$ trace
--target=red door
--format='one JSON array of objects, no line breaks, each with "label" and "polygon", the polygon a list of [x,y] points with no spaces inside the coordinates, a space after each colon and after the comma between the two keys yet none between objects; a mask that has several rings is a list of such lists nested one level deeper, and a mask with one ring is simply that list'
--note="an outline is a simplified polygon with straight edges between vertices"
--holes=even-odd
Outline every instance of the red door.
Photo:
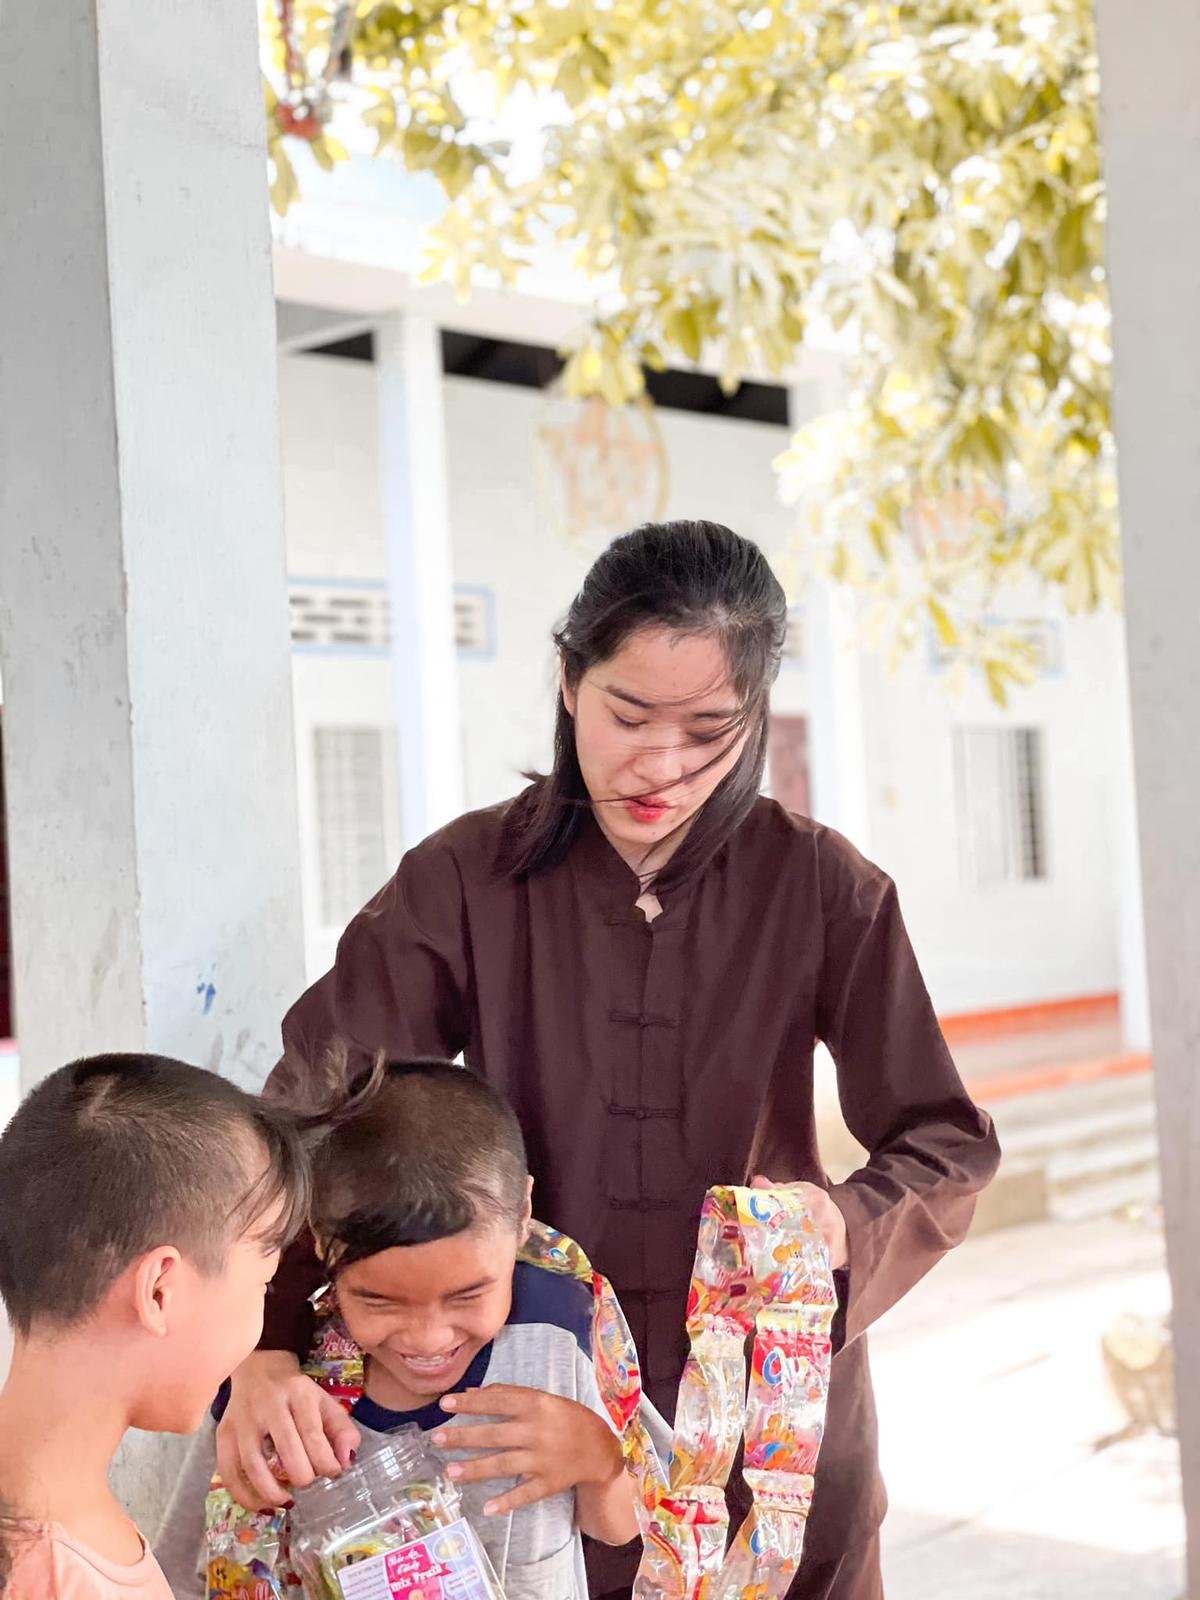
[{"label": "red door", "polygon": [[772,715],[770,719],[768,751],[768,774],[772,796],[789,811],[804,816],[810,815],[810,786],[807,747],[807,718],[799,715]]}]

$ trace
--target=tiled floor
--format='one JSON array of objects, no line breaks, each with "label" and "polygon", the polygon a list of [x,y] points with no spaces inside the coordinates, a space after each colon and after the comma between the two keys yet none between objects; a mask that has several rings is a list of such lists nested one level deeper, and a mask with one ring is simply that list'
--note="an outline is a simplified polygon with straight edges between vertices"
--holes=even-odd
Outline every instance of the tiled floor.
[{"label": "tiled floor", "polygon": [[1073,1224],[1047,1224],[983,1236],[956,1251],[885,1320],[872,1336],[885,1472],[893,1505],[884,1531],[887,1600],[1181,1600],[1183,1528],[1175,1441],[1148,1435],[1098,1449],[1125,1421],[1104,1379],[1099,1338],[1124,1312],[1157,1312],[1169,1303],[1160,1237],[1151,1226],[1115,1219]]}]

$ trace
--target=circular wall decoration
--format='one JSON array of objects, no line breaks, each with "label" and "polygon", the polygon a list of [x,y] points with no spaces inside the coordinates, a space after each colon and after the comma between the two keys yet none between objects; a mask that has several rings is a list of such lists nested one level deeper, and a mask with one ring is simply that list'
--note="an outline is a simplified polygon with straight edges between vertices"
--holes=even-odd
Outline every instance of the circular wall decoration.
[{"label": "circular wall decoration", "polygon": [[588,556],[593,556],[615,537],[642,522],[662,518],[666,508],[669,474],[667,453],[653,405],[648,401],[613,409],[599,394],[577,400],[559,392],[549,399],[534,434],[536,488],[544,516],[561,538]]}]

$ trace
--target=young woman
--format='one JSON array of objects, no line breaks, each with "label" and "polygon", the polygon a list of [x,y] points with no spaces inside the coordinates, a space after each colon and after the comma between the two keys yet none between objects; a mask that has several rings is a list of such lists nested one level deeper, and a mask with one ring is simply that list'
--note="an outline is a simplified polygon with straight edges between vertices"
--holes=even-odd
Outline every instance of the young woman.
[{"label": "young woman", "polygon": [[[684,1313],[700,1201],[709,1184],[762,1177],[803,1186],[839,1271],[840,1301],[827,1427],[802,1569],[793,1593],[804,1600],[872,1600],[881,1594],[877,1533],[885,1510],[864,1330],[966,1234],[976,1195],[994,1173],[999,1153],[989,1120],[967,1097],[943,1040],[887,877],[836,834],[761,797],[771,685],[778,670],[786,622],[784,595],[759,549],[720,525],[681,522],[645,526],[618,540],[595,562],[556,639],[562,667],[553,770],[509,803],[460,818],[406,855],[393,879],[345,930],[334,969],[303,996],[283,1023],[288,1053],[272,1087],[290,1092],[335,1037],[369,1058],[459,1054],[514,1104],[528,1145],[537,1214],[577,1238],[620,1295],[641,1353],[648,1396],[669,1415],[685,1354]],[[336,1469],[349,1448],[343,1418],[296,1369],[308,1337],[305,1297],[320,1279],[311,1259],[293,1253],[277,1280],[262,1349],[239,1370],[218,1441],[223,1472],[272,1502],[285,1497],[265,1466],[263,1438],[270,1435],[293,1482]],[[817,1148],[812,1085],[814,1040],[832,1052],[847,1124],[871,1157],[847,1182],[830,1186]],[[593,1594],[629,1583],[637,1551],[595,1563]]]}]

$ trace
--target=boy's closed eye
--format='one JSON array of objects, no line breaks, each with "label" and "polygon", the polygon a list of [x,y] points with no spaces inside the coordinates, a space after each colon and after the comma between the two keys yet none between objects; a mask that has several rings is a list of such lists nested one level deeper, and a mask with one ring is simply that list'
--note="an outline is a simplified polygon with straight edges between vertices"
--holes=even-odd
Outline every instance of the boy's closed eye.
[{"label": "boy's closed eye", "polygon": [[[476,1302],[497,1286],[495,1280],[487,1280],[441,1295],[441,1304],[449,1306],[459,1306]],[[405,1307],[406,1303],[400,1296],[388,1295],[372,1289],[355,1287],[348,1290],[348,1298],[368,1307]]]}]

